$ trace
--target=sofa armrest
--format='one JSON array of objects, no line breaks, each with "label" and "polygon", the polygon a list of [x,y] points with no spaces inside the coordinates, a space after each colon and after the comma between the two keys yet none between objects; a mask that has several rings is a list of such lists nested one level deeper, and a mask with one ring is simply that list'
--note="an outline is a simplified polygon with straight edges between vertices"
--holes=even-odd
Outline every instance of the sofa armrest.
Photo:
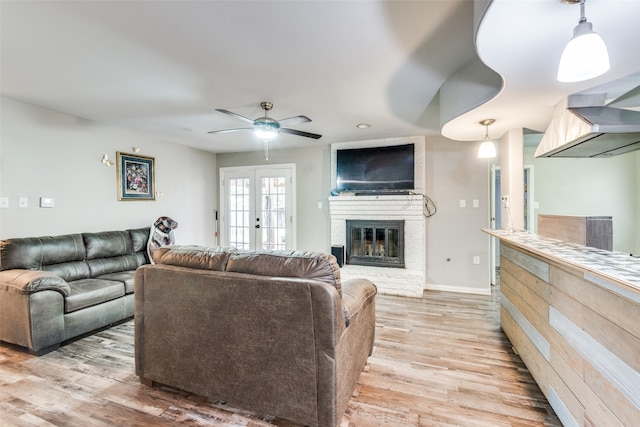
[{"label": "sofa armrest", "polygon": [[351,279],[343,282],[343,293],[342,300],[346,326],[349,326],[350,320],[358,315],[363,308],[374,298],[377,292],[377,288],[370,280],[362,278],[358,278],[356,279]]},{"label": "sofa armrest", "polygon": [[11,293],[24,294],[26,295],[45,290],[52,290],[60,292],[65,297],[69,296],[71,291],[69,285],[65,280],[54,274],[49,272],[43,271],[16,269],[0,271],[0,291]]}]

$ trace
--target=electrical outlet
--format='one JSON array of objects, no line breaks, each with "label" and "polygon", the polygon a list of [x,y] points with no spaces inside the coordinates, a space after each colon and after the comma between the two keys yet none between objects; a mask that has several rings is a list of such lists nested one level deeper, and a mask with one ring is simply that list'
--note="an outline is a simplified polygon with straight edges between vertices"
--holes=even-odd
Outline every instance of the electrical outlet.
[{"label": "electrical outlet", "polygon": [[509,196],[507,195],[503,196],[502,195],[501,199],[503,203],[503,207],[505,208],[509,208]]},{"label": "electrical outlet", "polygon": [[479,208],[479,199],[473,199],[472,204],[473,208]]},{"label": "electrical outlet", "polygon": [[473,256],[473,264],[478,265],[480,264],[480,257],[478,256]]},{"label": "electrical outlet", "polygon": [[465,208],[466,206],[466,201],[465,199],[461,199],[459,202],[460,209],[461,208]]}]

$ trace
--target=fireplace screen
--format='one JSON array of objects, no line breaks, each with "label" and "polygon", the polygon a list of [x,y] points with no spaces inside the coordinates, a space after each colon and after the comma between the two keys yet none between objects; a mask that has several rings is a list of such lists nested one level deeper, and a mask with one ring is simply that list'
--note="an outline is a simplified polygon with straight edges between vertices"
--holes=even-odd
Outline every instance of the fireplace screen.
[{"label": "fireplace screen", "polygon": [[346,220],[346,228],[346,260],[347,264],[387,267],[404,267],[404,221]]}]

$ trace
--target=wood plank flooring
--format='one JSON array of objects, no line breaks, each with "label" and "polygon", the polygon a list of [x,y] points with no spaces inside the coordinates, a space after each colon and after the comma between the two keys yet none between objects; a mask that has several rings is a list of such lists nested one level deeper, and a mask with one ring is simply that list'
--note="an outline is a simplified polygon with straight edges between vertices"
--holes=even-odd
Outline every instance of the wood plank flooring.
[{"label": "wood plank flooring", "polygon": [[[452,426],[562,426],[542,393],[500,329],[498,296],[480,296],[428,291],[422,299],[378,295],[376,343],[366,371],[360,377],[342,424],[349,427]],[[40,357],[35,357],[6,345],[0,345],[0,426],[245,426],[293,426],[287,421],[258,416],[170,388],[150,388],[140,384],[134,372],[133,321],[129,321],[68,344],[56,351]]]}]

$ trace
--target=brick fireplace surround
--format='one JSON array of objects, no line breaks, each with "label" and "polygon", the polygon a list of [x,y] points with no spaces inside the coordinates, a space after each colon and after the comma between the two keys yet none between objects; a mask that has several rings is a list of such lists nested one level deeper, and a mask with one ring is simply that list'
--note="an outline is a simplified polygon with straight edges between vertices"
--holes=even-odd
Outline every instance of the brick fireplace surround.
[{"label": "brick fireplace surround", "polygon": [[356,219],[363,220],[404,220],[405,268],[381,267],[354,265],[345,264],[342,269],[341,274],[344,279],[359,277],[366,277],[376,284],[379,293],[383,294],[415,297],[422,298],[425,282],[425,217],[423,213],[423,195],[408,195],[386,196],[334,196],[330,198],[331,226],[331,245],[346,245],[346,220]]},{"label": "brick fireplace surround", "polygon": [[333,181],[335,184],[335,150],[366,147],[404,144],[413,143],[415,150],[415,194],[403,195],[346,195],[330,196],[329,201],[331,224],[331,245],[346,245],[346,220],[404,220],[404,244],[405,268],[364,266],[344,264],[341,274],[344,279],[363,277],[370,279],[378,288],[378,292],[382,294],[422,298],[426,282],[426,218],[424,214],[424,169],[425,141],[424,137],[410,137],[380,140],[332,144]]}]

